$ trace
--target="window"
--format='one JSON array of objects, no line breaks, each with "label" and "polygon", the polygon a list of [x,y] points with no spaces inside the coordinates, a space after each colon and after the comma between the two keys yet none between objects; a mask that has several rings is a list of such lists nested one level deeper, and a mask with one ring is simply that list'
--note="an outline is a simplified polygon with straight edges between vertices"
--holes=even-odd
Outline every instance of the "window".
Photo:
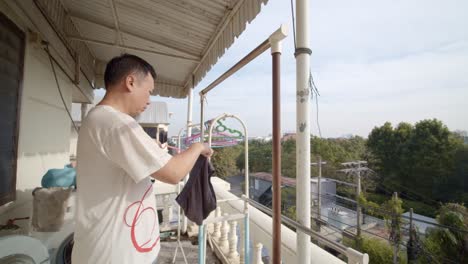
[{"label": "window", "polygon": [[156,139],[157,129],[156,127],[143,127],[144,131],[151,137],[154,139]]},{"label": "window", "polygon": [[20,98],[23,74],[25,35],[14,23],[7,18],[4,14],[0,13],[0,111],[0,206],[16,199],[16,176],[19,117]]}]

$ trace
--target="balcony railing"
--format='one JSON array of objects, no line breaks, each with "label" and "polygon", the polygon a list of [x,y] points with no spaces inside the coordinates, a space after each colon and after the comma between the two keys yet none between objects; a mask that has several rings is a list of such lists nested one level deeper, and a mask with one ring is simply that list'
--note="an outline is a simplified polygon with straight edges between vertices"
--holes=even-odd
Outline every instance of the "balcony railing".
[{"label": "balcony railing", "polygon": [[[244,240],[244,219],[241,217],[235,217],[244,214],[244,202],[240,198],[229,192],[230,186],[228,183],[218,178],[212,178],[213,186],[215,190],[218,201],[218,208],[210,216],[207,221],[207,239],[210,246],[220,260],[224,263],[245,263]],[[308,234],[313,238],[318,240],[322,244],[335,250],[347,258],[347,263],[311,242],[309,245],[312,257],[311,263],[350,264],[367,264],[369,261],[368,255],[362,253],[338,243],[330,240],[290,219],[283,217],[282,221],[281,232],[282,242],[281,246],[283,263],[303,263],[297,258],[296,239],[297,233],[285,225],[291,226]],[[250,263],[257,264],[263,263],[262,257],[268,257],[272,252],[272,226],[271,209],[249,200],[250,232],[250,245],[251,243]],[[213,222],[213,219],[220,219],[224,216],[224,221]],[[163,212],[163,215],[170,216],[168,212]],[[168,205],[171,203],[165,203],[166,207],[171,210]],[[166,194],[174,191],[166,190]],[[165,226],[166,219],[161,227]],[[197,229],[192,226],[192,231]]]}]

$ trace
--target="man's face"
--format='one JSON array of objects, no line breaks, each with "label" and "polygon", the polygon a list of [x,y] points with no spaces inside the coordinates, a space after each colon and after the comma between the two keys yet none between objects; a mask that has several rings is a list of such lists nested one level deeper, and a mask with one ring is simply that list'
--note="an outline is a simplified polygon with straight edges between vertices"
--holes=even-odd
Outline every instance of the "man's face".
[{"label": "man's face", "polygon": [[154,89],[154,80],[150,73],[145,76],[141,75],[137,75],[132,92],[133,104],[131,116],[136,116],[142,113],[147,107],[150,103],[150,96]]}]

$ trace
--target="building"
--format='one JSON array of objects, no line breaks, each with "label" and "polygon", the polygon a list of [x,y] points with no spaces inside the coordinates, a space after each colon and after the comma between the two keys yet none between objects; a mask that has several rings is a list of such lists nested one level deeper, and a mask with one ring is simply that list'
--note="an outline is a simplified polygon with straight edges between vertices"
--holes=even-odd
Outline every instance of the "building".
[{"label": "building", "polygon": [[[267,193],[271,193],[272,179],[272,174],[264,172],[258,172],[256,173],[252,173],[248,176],[250,176],[250,190],[249,190],[251,198],[259,202],[260,197],[261,197]],[[281,178],[281,183],[282,187],[296,187],[296,179],[283,176]],[[267,201],[266,204],[268,204],[272,201]]]},{"label": "building", "polygon": [[[272,203],[270,200],[265,198],[265,196],[271,197],[272,174],[263,172],[258,172],[256,173],[250,173],[250,194],[251,198],[255,200],[260,202],[264,201],[265,205]],[[336,198],[336,182],[326,178],[321,178],[321,189],[322,197],[321,201],[322,207],[331,207],[335,204]],[[313,207],[317,206],[318,202],[318,178],[311,178],[311,195],[313,203],[312,204]],[[296,188],[296,180],[297,179],[283,176],[281,178],[281,184],[283,188]]]},{"label": "building", "polygon": [[[334,204],[336,200],[336,182],[331,180],[327,178],[322,177],[320,183],[321,181],[321,202],[322,206],[327,206],[331,204]],[[319,178],[315,177],[311,179],[311,192],[312,202],[313,202],[312,206],[316,206],[318,203],[318,179]]]}]

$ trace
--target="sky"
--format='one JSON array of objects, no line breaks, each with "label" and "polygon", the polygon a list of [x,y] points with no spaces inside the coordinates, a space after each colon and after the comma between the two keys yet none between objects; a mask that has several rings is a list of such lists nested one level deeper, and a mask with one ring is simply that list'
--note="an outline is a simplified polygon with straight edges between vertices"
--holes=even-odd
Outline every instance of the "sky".
[{"label": "sky", "polygon": [[[395,125],[401,122],[414,123],[424,119],[437,118],[447,125],[450,130],[468,130],[468,19],[466,15],[468,1],[462,0],[431,1],[402,0],[388,1],[359,0],[354,1],[336,0],[311,0],[310,5],[310,44],[313,51],[311,58],[311,71],[320,95],[318,99],[318,121],[315,101],[311,102],[311,133],[319,135],[317,122],[319,123],[322,137],[338,137],[352,134],[366,137],[375,126],[380,126],[388,121]],[[263,41],[283,23],[289,27],[289,35],[283,44],[283,52],[281,60],[281,90],[282,132],[296,132],[296,95],[294,46],[292,30],[290,0],[270,0],[258,15],[195,89],[194,93],[193,118],[195,123],[199,121],[199,92]],[[269,51],[265,53],[224,82],[208,94],[205,119],[213,118],[223,113],[236,114],[246,123],[250,136],[265,136],[271,133],[272,120],[271,97],[271,58]],[[168,102],[169,111],[173,113],[169,135],[176,135],[181,127],[185,126],[187,115],[187,100],[154,97],[153,100]]]}]

